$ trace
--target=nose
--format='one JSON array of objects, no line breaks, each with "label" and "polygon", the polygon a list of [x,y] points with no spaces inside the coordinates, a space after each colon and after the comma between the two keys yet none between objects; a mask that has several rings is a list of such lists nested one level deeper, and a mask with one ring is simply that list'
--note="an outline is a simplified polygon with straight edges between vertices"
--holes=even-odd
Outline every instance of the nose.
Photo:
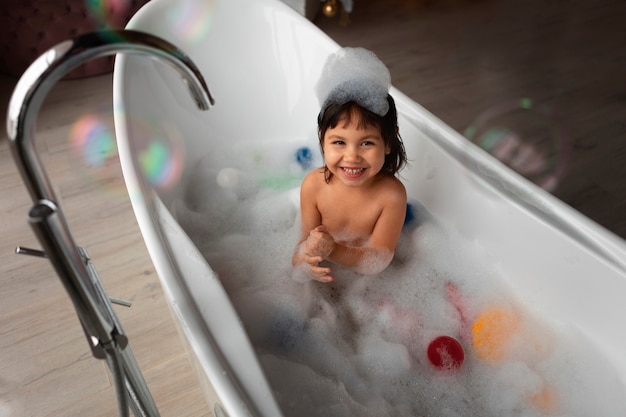
[{"label": "nose", "polygon": [[345,150],[343,158],[345,162],[360,162],[361,158],[360,151],[359,147],[354,145],[348,145]]}]

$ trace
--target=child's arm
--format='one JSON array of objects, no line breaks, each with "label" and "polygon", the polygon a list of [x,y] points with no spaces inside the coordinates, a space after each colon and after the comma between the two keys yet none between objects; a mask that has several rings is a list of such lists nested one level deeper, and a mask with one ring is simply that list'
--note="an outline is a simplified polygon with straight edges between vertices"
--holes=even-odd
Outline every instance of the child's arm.
[{"label": "child's arm", "polygon": [[407,197],[405,187],[398,181],[393,181],[382,196],[379,196],[385,204],[367,245],[360,247],[351,247],[336,243],[334,249],[326,259],[338,264],[351,268],[364,275],[372,275],[382,272],[392,261],[397,243],[403,227],[406,214]]},{"label": "child's arm", "polygon": [[332,238],[321,225],[321,215],[317,207],[315,197],[316,191],[315,176],[321,174],[316,170],[309,174],[303,181],[301,188],[300,198],[301,212],[301,236],[292,258],[292,264],[296,267],[305,269],[303,272],[312,279],[324,282],[329,282],[333,281],[330,268],[318,266],[326,258],[334,248],[335,244]]}]

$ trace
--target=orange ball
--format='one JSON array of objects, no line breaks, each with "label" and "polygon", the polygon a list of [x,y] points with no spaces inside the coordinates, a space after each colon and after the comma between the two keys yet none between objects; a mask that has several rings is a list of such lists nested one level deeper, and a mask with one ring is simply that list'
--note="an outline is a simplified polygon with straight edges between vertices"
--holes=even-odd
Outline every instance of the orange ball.
[{"label": "orange ball", "polygon": [[549,415],[553,415],[558,413],[560,408],[560,403],[558,395],[554,390],[549,387],[544,385],[541,391],[538,392],[531,396],[530,400],[533,406],[544,414]]},{"label": "orange ball", "polygon": [[476,317],[472,325],[472,345],[478,357],[482,359],[496,362],[504,359],[507,353],[509,342],[518,330],[520,326],[521,320],[518,314],[510,308],[497,306],[485,309]]}]

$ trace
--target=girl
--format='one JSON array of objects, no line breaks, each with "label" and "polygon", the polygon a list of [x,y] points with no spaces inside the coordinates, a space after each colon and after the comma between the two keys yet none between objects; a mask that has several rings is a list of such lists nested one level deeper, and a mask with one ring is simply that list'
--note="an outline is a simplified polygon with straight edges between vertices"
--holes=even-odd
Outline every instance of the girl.
[{"label": "girl", "polygon": [[323,104],[318,117],[319,141],[325,165],[309,173],[303,181],[301,188],[301,236],[292,260],[299,276],[326,282],[334,281],[331,269],[320,263],[327,261],[347,267],[366,275],[377,274],[386,268],[392,260],[405,218],[407,199],[405,188],[395,175],[407,162],[404,146],[398,133],[397,116],[394,100],[388,93],[390,82],[389,72],[373,53],[361,48],[345,48],[329,58],[317,87],[318,95]]}]

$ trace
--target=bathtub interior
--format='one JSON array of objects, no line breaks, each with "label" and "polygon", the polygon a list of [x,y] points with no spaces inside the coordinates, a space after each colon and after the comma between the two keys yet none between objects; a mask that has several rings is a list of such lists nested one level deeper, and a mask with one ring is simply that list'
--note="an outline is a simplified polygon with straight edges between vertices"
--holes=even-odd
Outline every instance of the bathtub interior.
[{"label": "bathtub interior", "polygon": [[[199,39],[179,30],[170,20],[179,3],[166,0],[154,0],[134,17],[128,27],[163,37],[183,49],[201,69],[217,105],[208,112],[198,112],[175,72],[160,63],[128,55],[118,60],[115,76],[115,98],[121,123],[116,120],[118,141],[138,143],[144,123],[155,123],[177,133],[183,169],[175,187],[155,187],[157,199],[154,207],[139,198],[132,201],[145,239],[173,310],[204,372],[209,374],[220,399],[230,396],[215,382],[224,369],[210,370],[216,364],[205,362],[217,351],[216,363],[228,363],[237,383],[252,397],[248,400],[268,415],[277,415],[274,402],[246,336],[220,282],[168,210],[176,200],[184,197],[193,169],[205,155],[223,147],[293,146],[308,145],[317,150],[315,123],[318,103],[312,92],[326,55],[339,47],[306,20],[281,3],[268,0],[245,1],[239,0],[198,2],[206,8],[207,32]],[[626,383],[626,333],[621,319],[626,316],[626,249],[623,241],[511,171],[470,144],[466,140],[398,90],[391,89],[399,110],[399,125],[412,164],[401,173],[411,201],[418,202],[443,223],[481,245],[515,292],[541,314],[574,323],[614,364],[622,383]],[[132,166],[119,147],[126,177]],[[160,222],[149,220],[156,211]]]}]

